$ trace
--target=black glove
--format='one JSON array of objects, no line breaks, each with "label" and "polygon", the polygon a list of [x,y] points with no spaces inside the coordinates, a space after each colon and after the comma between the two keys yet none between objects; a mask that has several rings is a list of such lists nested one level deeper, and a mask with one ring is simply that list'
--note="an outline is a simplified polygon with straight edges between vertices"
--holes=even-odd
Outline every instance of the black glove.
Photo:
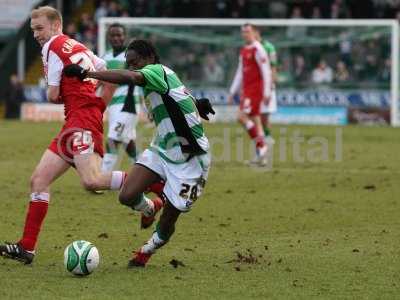
[{"label": "black glove", "polygon": [[86,78],[88,70],[86,70],[79,65],[77,64],[71,64],[65,67],[64,66],[63,73],[68,77],[75,77],[82,81]]},{"label": "black glove", "polygon": [[209,100],[210,99],[204,98],[200,98],[202,99],[196,99],[195,103],[199,113],[200,117],[206,120],[210,120],[209,119],[207,115],[210,113],[214,115],[215,113]]}]

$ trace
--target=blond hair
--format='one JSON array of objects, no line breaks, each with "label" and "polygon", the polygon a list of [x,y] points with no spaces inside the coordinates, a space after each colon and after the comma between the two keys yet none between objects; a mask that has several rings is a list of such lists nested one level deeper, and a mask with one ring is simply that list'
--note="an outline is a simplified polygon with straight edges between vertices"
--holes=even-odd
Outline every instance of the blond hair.
[{"label": "blond hair", "polygon": [[44,16],[52,23],[56,21],[59,21],[62,26],[62,17],[59,11],[54,8],[50,6],[41,6],[36,9],[32,10],[31,14],[31,18],[37,18],[43,16]]}]

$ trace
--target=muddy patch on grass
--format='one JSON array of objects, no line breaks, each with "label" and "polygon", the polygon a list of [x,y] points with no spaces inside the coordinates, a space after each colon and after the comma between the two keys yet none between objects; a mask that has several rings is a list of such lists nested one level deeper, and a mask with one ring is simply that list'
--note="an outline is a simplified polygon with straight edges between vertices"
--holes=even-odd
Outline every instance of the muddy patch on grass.
[{"label": "muddy patch on grass", "polygon": [[171,265],[175,268],[181,267],[185,267],[185,264],[183,262],[176,259],[172,259],[169,263]]},{"label": "muddy patch on grass", "polygon": [[102,233],[98,235],[98,238],[107,239],[109,238],[109,235],[106,233]]},{"label": "muddy patch on grass", "polygon": [[262,254],[258,254],[254,253],[251,249],[246,249],[246,251],[236,251],[235,253],[235,257],[232,259],[226,262],[226,263],[235,265],[232,267],[237,271],[241,271],[246,266],[248,267],[262,264],[271,265],[264,258]]}]

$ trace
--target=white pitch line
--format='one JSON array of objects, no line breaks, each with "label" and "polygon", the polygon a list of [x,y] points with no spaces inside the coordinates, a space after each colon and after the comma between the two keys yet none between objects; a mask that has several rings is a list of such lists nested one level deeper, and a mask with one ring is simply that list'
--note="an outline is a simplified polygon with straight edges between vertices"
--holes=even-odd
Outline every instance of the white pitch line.
[{"label": "white pitch line", "polygon": [[372,168],[365,169],[345,168],[341,169],[335,168],[329,168],[323,167],[325,168],[312,167],[296,168],[273,166],[260,167],[254,166],[249,166],[247,162],[242,164],[233,166],[224,166],[227,168],[238,168],[242,169],[244,164],[249,170],[253,170],[256,172],[262,172],[266,173],[271,172],[299,173],[315,173],[340,174],[344,175],[349,174],[377,174],[396,175],[400,175],[400,170],[382,169],[370,169]]},{"label": "white pitch line", "polygon": [[400,171],[396,171],[383,169],[325,169],[327,168],[320,169],[316,169],[306,168],[302,169],[288,168],[278,168],[276,169],[281,170],[287,172],[299,171],[300,172],[314,172],[335,173],[344,173],[363,174],[376,173],[395,174],[400,174]]},{"label": "white pitch line", "polygon": [[[275,167],[269,168],[265,167],[265,172],[275,172],[275,171],[279,172],[296,173],[333,173],[340,173],[344,175],[347,174],[384,174],[391,175],[391,174],[395,175],[400,174],[400,171],[381,169],[339,169],[317,168],[285,168]],[[263,168],[252,167],[257,171],[263,171]]]}]

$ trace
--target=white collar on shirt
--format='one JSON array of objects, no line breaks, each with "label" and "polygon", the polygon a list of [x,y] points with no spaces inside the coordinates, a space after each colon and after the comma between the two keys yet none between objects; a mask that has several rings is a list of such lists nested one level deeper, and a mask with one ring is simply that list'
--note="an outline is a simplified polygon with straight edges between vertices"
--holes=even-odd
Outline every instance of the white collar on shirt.
[{"label": "white collar on shirt", "polygon": [[52,37],[51,36],[50,40],[45,43],[42,48],[42,53],[41,51],[43,60],[44,62],[47,58],[48,50],[50,45],[53,40],[59,36],[61,35],[56,35]]}]

